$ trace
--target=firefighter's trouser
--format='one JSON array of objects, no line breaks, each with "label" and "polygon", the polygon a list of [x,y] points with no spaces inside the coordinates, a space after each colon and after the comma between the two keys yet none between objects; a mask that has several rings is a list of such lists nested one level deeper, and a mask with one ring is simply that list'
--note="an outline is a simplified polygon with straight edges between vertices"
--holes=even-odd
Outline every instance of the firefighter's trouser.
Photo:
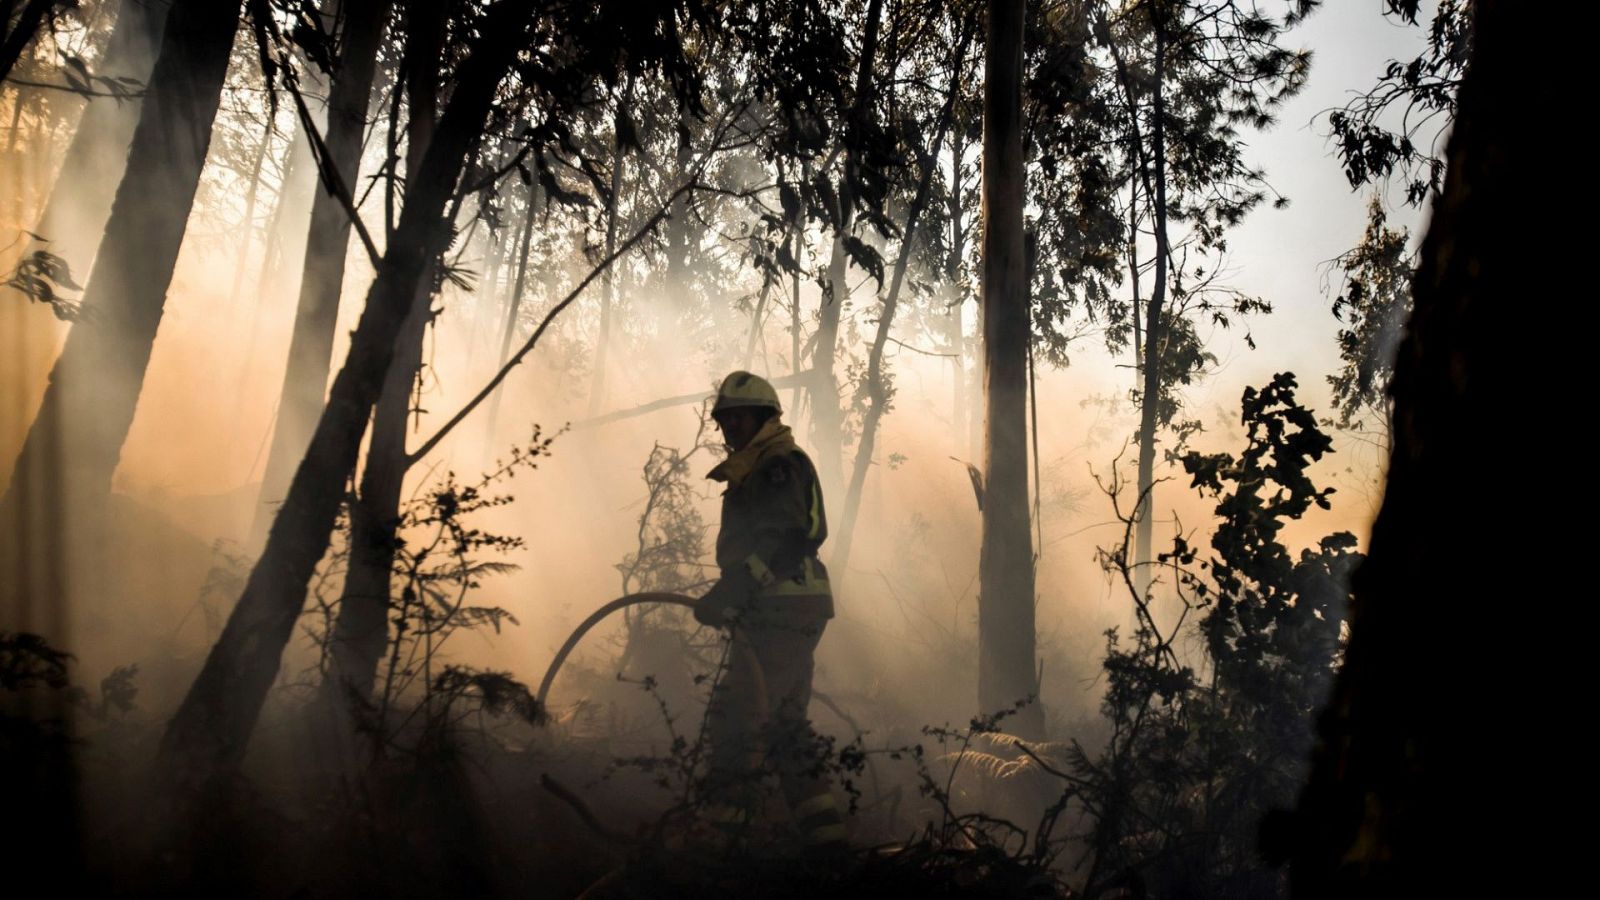
[{"label": "firefighter's trouser", "polygon": [[734,627],[726,671],[714,688],[707,714],[710,761],[707,785],[719,809],[753,811],[762,774],[774,770],[805,842],[814,846],[842,842],[846,836],[842,817],[823,769],[824,755],[807,717],[814,666],[813,656],[827,619],[806,617],[786,620],[758,620]]}]

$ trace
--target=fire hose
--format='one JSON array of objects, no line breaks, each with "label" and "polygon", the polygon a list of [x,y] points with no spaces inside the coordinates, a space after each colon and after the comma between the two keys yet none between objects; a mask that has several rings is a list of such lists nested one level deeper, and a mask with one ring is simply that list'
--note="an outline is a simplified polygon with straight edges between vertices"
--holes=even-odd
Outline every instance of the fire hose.
[{"label": "fire hose", "polygon": [[[555,655],[540,684],[537,694],[538,708],[546,710],[548,694],[561,667],[585,635],[602,621],[615,612],[632,606],[650,604],[673,605],[693,609],[699,601],[686,595],[668,592],[641,592],[623,596],[606,603],[578,625]],[[751,645],[739,639],[736,628],[730,647],[731,651],[739,653],[751,670],[759,720],[764,721],[770,717],[770,701],[763,669]],[[599,826],[585,806],[572,794],[545,775],[545,787],[571,804],[599,831]],[[863,733],[853,720],[829,698],[820,694],[813,694],[854,729],[859,737]],[[871,773],[875,784],[878,780],[875,764]]]},{"label": "fire hose", "polygon": [[[584,636],[594,627],[611,614],[631,606],[649,604],[675,605],[693,609],[698,600],[682,594],[666,592],[642,592],[623,596],[605,604],[585,619],[572,633],[556,654],[541,683],[537,695],[539,709],[547,709],[546,701],[551,687],[562,665]],[[731,645],[751,668],[758,701],[760,719],[764,721],[769,715],[767,689],[763,670],[754,651],[748,643],[738,640],[736,635]]]}]

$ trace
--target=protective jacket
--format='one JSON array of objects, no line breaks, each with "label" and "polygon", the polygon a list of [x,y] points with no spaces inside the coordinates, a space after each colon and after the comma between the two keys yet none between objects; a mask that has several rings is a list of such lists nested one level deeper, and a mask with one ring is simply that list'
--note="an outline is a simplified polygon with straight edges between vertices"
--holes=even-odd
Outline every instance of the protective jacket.
[{"label": "protective jacket", "polygon": [[723,496],[721,525],[716,546],[716,559],[724,577],[748,575],[758,587],[752,602],[755,613],[823,619],[835,614],[827,571],[816,554],[827,535],[826,516],[816,470],[807,455],[796,445],[790,429],[775,418],[768,421],[745,448],[735,452],[710,472],[708,478],[728,483]]}]

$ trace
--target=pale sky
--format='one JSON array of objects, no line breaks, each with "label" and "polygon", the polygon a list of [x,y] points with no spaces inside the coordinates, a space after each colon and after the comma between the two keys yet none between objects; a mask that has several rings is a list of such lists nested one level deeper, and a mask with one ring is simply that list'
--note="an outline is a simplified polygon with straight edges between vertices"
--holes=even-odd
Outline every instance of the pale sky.
[{"label": "pale sky", "polygon": [[[1364,230],[1369,192],[1353,193],[1326,137],[1325,111],[1344,105],[1356,90],[1374,85],[1388,59],[1410,59],[1424,47],[1424,27],[1404,27],[1381,15],[1381,0],[1325,4],[1295,35],[1294,43],[1312,48],[1314,55],[1308,87],[1285,107],[1274,130],[1250,135],[1250,160],[1265,169],[1272,184],[1292,201],[1286,210],[1261,209],[1253,214],[1234,232],[1229,260],[1234,284],[1275,304],[1274,314],[1256,319],[1254,329],[1259,349],[1251,352],[1239,339],[1219,335],[1219,356],[1253,372],[1284,366],[1308,376],[1331,372],[1337,364],[1336,323],[1330,314],[1330,298],[1323,292],[1324,263],[1355,245]],[[1390,226],[1406,226],[1416,238],[1424,214],[1390,198]],[[1230,384],[1229,398],[1237,394]]]}]

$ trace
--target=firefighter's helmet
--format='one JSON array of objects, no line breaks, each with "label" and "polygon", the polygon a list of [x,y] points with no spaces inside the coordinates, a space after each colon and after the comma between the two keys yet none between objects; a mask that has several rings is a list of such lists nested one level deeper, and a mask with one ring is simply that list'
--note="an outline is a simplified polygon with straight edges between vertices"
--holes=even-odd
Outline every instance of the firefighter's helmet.
[{"label": "firefighter's helmet", "polygon": [[781,414],[782,410],[777,392],[767,380],[746,371],[735,371],[727,376],[720,384],[712,410],[713,416],[729,409],[744,407],[765,408]]}]

